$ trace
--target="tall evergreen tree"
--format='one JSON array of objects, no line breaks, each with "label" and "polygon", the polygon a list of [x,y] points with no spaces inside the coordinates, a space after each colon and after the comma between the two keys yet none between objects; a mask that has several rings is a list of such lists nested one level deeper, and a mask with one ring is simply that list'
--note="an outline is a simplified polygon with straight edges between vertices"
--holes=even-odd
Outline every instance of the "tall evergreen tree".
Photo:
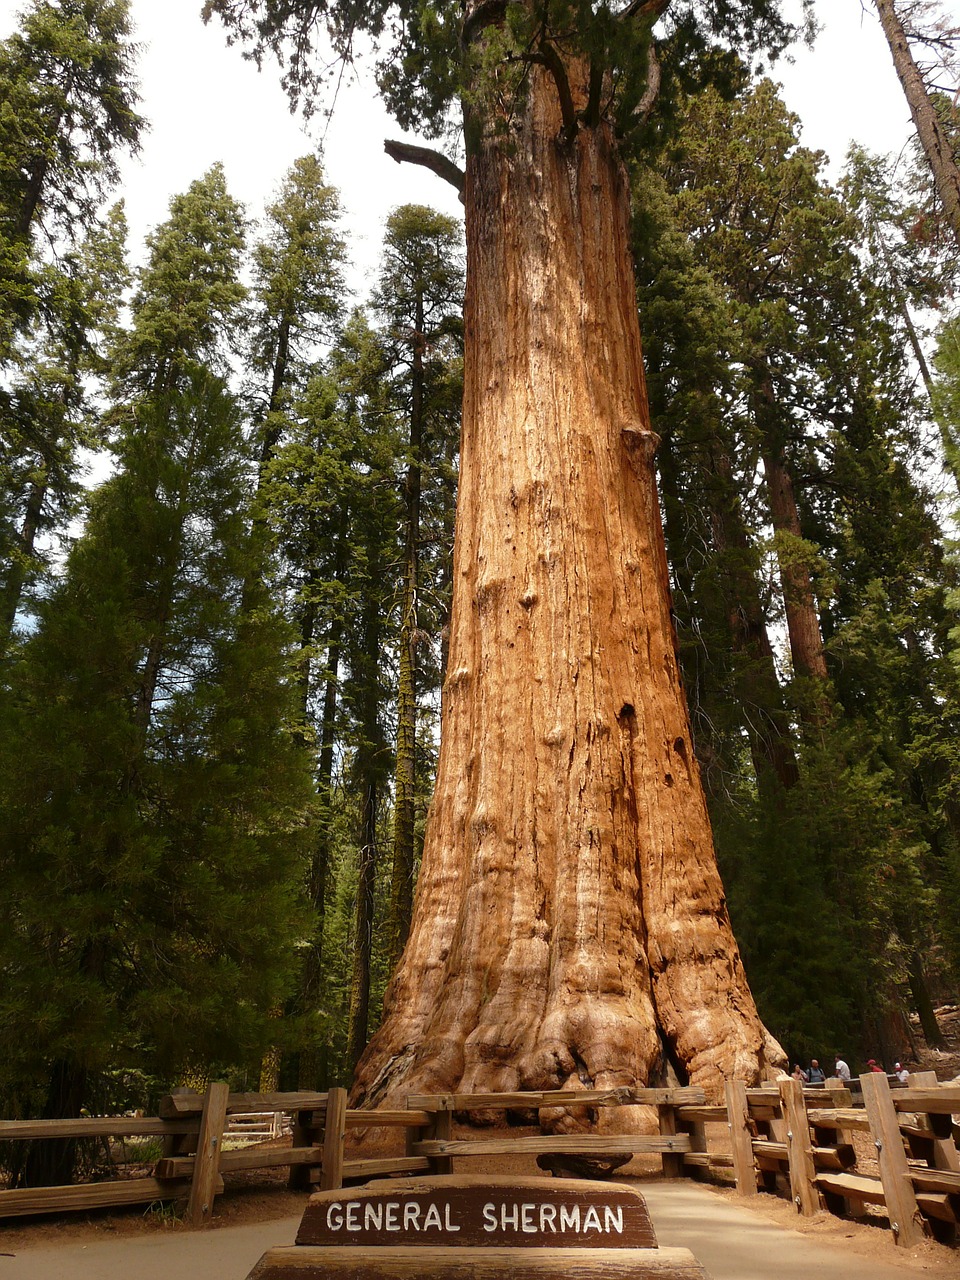
[{"label": "tall evergreen tree", "polygon": [[80,450],[103,445],[106,427],[92,405],[92,388],[101,387],[108,367],[107,351],[116,336],[120,301],[129,278],[124,258],[126,227],[121,205],[116,207],[92,230],[77,251],[63,257],[49,276],[56,284],[42,326],[37,325],[29,343],[20,343],[8,387],[0,395],[0,408],[4,421],[0,474],[3,513],[0,517],[0,649],[7,647],[24,594],[45,568],[44,541],[64,530],[78,503]]},{"label": "tall evergreen tree", "polygon": [[337,193],[326,183],[318,158],[309,154],[296,161],[276,198],[267,208],[261,234],[254,248],[253,316],[249,365],[257,380],[254,413],[260,434],[260,476],[287,428],[289,408],[317,364],[322,346],[328,346],[335,336],[344,311],[344,243],[336,225],[340,214]]},{"label": "tall evergreen tree", "polygon": [[[11,887],[4,922],[4,1025],[18,1048],[5,1062],[5,1094],[19,1110],[71,1115],[92,1102],[106,1066],[131,1065],[168,1074],[195,1062],[230,1064],[263,1048],[267,1013],[282,1000],[294,971],[295,949],[305,924],[299,896],[300,860],[310,804],[308,763],[291,725],[284,636],[263,596],[245,608],[243,592],[262,580],[262,539],[250,530],[248,457],[237,404],[210,366],[226,366],[231,323],[244,294],[236,278],[239,215],[216,172],[172,203],[171,219],[154,235],[135,304],[133,333],[121,341],[118,472],[97,491],[85,532],[70,554],[62,579],[39,608],[37,630],[8,672],[2,702],[5,764],[0,811],[5,878]],[[42,1144],[21,1174],[30,1183],[66,1180],[72,1151]]]},{"label": "tall evergreen tree", "polygon": [[[38,628],[4,691],[2,823],[5,896],[3,955],[4,1093],[25,1114],[68,1115],[94,1103],[106,1068],[135,1067],[167,1076],[194,1063],[229,1065],[243,1061],[263,1046],[265,1016],[287,990],[303,916],[296,895],[309,793],[302,753],[289,736],[282,638],[268,609],[240,610],[240,585],[257,550],[247,531],[246,468],[236,407],[220,383],[199,376],[168,400],[138,405],[121,447],[118,474],[97,492],[85,533],[70,555],[62,581],[40,608]],[[69,1180],[70,1152],[41,1145],[22,1174],[30,1185]]]},{"label": "tall evergreen tree", "polygon": [[20,28],[0,46],[0,265],[0,363],[8,356],[13,334],[32,318],[45,289],[33,270],[37,232],[41,227],[48,242],[55,242],[60,236],[75,237],[90,227],[107,187],[116,179],[118,152],[136,148],[144,122],[138,114],[128,0],[33,0],[23,15]]},{"label": "tall evergreen tree", "polygon": [[[291,401],[288,430],[265,469],[258,502],[269,517],[277,546],[281,587],[301,625],[301,690],[316,738],[319,815],[309,882],[317,926],[305,951],[298,1008],[306,1016],[330,1009],[333,991],[345,988],[343,1016],[349,1045],[364,1048],[369,1018],[376,886],[387,786],[392,760],[386,734],[392,625],[388,617],[393,584],[390,570],[397,560],[396,425],[388,390],[388,366],[382,347],[361,313],[353,314],[322,373],[316,373],[301,396]],[[323,1058],[352,1052],[336,1036],[327,1035],[325,1053],[301,1053],[299,1078],[305,1087],[315,1087]],[[339,934],[348,955],[324,957],[325,936],[340,929],[341,921],[327,918],[330,900],[338,907],[348,884],[350,925]],[[347,786],[354,803],[337,803],[338,786]]]}]

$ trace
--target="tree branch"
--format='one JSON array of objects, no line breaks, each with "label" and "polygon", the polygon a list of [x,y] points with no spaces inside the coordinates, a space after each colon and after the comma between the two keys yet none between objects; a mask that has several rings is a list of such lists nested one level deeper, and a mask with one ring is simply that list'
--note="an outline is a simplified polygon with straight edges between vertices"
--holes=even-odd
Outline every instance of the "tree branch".
[{"label": "tree branch", "polygon": [[633,0],[628,6],[617,14],[618,20],[624,20],[636,18],[645,19],[650,19],[651,26],[664,14],[673,0]]},{"label": "tree branch", "polygon": [[441,153],[430,148],[395,140],[384,140],[384,151],[398,163],[405,162],[420,165],[427,168],[456,188],[461,202],[465,200],[465,187],[466,175],[453,161]]},{"label": "tree branch", "polygon": [[543,65],[549,72],[554,80],[558,93],[563,124],[563,132],[568,142],[575,137],[578,126],[577,116],[569,83],[563,62],[555,47],[547,40],[541,44],[539,51],[524,53],[521,57],[521,61]]},{"label": "tree branch", "polygon": [[647,82],[644,92],[633,113],[637,117],[642,121],[647,120],[660,93],[662,78],[661,68],[656,52],[655,42],[651,39],[647,51]]},{"label": "tree branch", "polygon": [[594,128],[600,123],[601,109],[601,97],[604,80],[603,68],[595,61],[591,61],[589,77],[589,87],[587,104],[581,115],[584,122],[588,127]]}]

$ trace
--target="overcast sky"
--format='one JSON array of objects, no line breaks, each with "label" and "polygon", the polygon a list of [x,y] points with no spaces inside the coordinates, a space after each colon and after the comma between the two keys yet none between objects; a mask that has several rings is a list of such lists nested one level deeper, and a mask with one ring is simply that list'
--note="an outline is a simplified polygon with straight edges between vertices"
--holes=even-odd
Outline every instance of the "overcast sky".
[{"label": "overcast sky", "polygon": [[[218,23],[205,27],[199,17],[202,0],[133,0],[132,12],[142,50],[140,64],[142,111],[152,124],[139,157],[124,164],[124,196],[130,221],[132,256],[139,256],[144,232],[165,218],[169,199],[219,160],[224,163],[231,192],[256,216],[296,157],[315,147],[325,129],[323,152],[327,179],[340,190],[358,290],[375,270],[384,219],[395,205],[415,200],[459,216],[462,211],[452,187],[421,168],[396,164],[382,153],[383,138],[402,136],[378,103],[371,80],[343,88],[331,123],[315,117],[306,132],[301,121],[290,114],[275,65],[267,63],[262,74],[226,41]],[[821,0],[817,7],[824,30],[813,52],[796,49],[794,65],[779,63],[772,74],[784,82],[786,102],[803,119],[805,144],[827,151],[838,168],[852,138],[874,151],[899,151],[909,133],[909,115],[872,7],[864,8],[859,0]],[[22,0],[0,0],[0,35],[13,29]]]}]

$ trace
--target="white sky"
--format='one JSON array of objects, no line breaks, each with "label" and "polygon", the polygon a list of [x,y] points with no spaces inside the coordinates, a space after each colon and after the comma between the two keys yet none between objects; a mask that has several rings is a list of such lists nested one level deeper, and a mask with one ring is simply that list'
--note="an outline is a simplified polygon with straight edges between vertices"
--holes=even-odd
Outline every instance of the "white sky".
[{"label": "white sky", "polygon": [[[347,87],[341,94],[330,126],[318,115],[306,133],[300,120],[290,115],[275,64],[266,64],[262,74],[235,48],[227,48],[222,28],[216,22],[205,28],[199,17],[202,0],[133,0],[132,11],[140,45],[141,109],[151,124],[139,158],[125,162],[123,192],[131,229],[131,256],[139,258],[144,232],[165,218],[169,199],[219,160],[224,163],[230,190],[256,217],[295,158],[313,148],[325,127],[324,162],[328,181],[340,189],[351,255],[355,263],[354,286],[361,293],[376,269],[384,218],[398,204],[416,200],[457,216],[462,212],[453,188],[420,167],[396,164],[382,153],[383,138],[402,136],[378,102],[372,82]],[[909,133],[909,115],[872,7],[864,9],[860,0],[820,0],[818,7],[824,30],[813,53],[796,49],[794,65],[779,64],[773,76],[784,81],[787,103],[803,120],[805,144],[825,150],[838,167],[852,138],[876,152],[899,151]],[[0,0],[0,37],[12,30],[22,0]],[[785,0],[789,11],[799,0]]]}]

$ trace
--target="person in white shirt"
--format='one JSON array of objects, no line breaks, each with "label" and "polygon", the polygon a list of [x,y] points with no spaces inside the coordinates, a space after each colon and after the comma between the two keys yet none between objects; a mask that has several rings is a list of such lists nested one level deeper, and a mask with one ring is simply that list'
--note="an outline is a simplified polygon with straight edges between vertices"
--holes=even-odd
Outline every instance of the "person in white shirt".
[{"label": "person in white shirt", "polygon": [[838,1055],[836,1055],[835,1066],[835,1074],[841,1081],[848,1082],[851,1080],[851,1073],[848,1064]]},{"label": "person in white shirt", "polygon": [[901,1083],[906,1084],[908,1080],[910,1073],[899,1061],[894,1064],[894,1071],[898,1081]]}]

